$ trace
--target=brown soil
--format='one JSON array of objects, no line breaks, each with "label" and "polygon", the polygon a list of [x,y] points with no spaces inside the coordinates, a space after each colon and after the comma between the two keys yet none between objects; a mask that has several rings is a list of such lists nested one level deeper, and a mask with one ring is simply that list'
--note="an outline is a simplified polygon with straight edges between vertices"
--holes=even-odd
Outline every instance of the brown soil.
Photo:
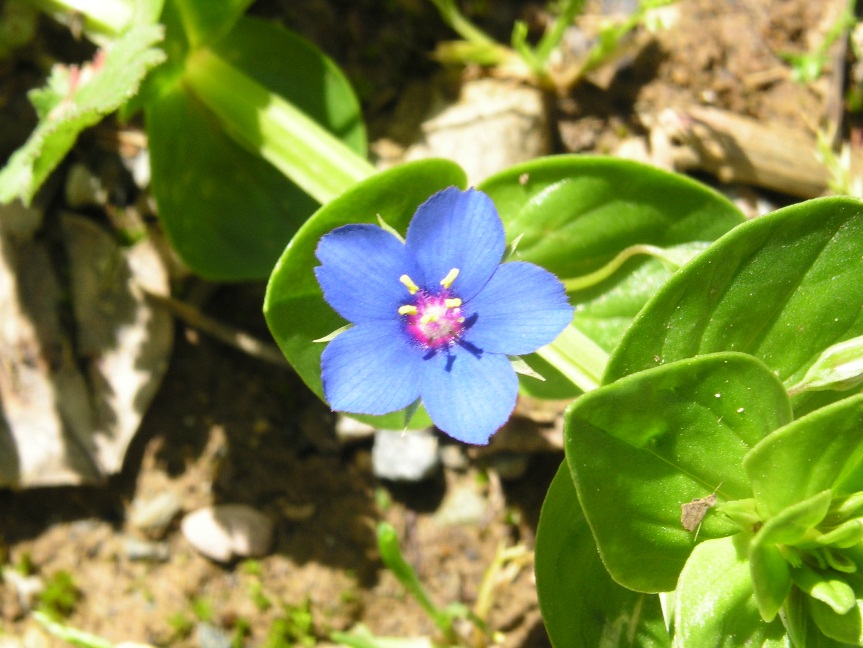
[{"label": "brown soil", "polygon": [[[71,573],[79,595],[66,622],[116,642],[125,640],[175,646],[200,646],[196,625],[202,620],[243,638],[236,645],[262,646],[280,620],[298,620],[307,609],[312,620],[305,637],[325,644],[329,633],[362,623],[377,635],[428,636],[435,631],[430,621],[381,563],[375,547],[375,525],[383,519],[397,527],[405,554],[437,603],[474,603],[497,547],[522,545],[531,550],[542,497],[562,457],[559,453],[533,454],[526,475],[508,484],[477,459],[464,471],[445,469],[438,477],[413,487],[379,482],[372,476],[369,442],[338,449],[332,442],[333,417],[289,369],[266,365],[178,324],[172,365],[127,458],[124,472],[103,486],[0,493],[0,526],[7,567],[31,563],[33,572],[48,580],[62,570]],[[679,22],[638,54],[604,88],[589,80],[557,103],[560,150],[610,151],[623,136],[645,130],[641,115],[681,103],[709,104],[809,132],[822,119],[827,101],[822,84],[807,88],[791,81],[778,51],[809,51],[825,28],[822,4],[802,0],[680,0]],[[405,83],[434,69],[427,57],[436,39],[451,37],[424,1],[403,0],[384,12],[378,2],[273,1],[252,10],[297,28],[339,60],[356,79],[371,118],[387,114]],[[176,519],[163,536],[170,554],[167,561],[132,561],[123,546],[131,538],[142,538],[128,520],[132,500],[148,500],[167,489],[180,495],[184,513],[214,502],[250,503],[277,520],[273,553],[255,563],[216,564],[197,554],[183,539]],[[488,622],[504,646],[549,646],[538,611],[531,565],[507,573],[494,598]],[[205,308],[213,316],[267,338],[261,313],[261,285],[220,288]],[[468,489],[480,494],[487,508],[478,524],[442,524],[437,514],[450,495]],[[8,584],[0,597],[0,627],[9,637],[22,637],[36,625]],[[526,13],[528,3],[511,2],[494,19],[476,18],[505,41],[512,18]],[[15,81],[22,68],[0,67],[0,90],[16,107],[28,82]],[[26,133],[33,123],[21,114],[16,133]],[[279,645],[305,645],[300,638]]]}]

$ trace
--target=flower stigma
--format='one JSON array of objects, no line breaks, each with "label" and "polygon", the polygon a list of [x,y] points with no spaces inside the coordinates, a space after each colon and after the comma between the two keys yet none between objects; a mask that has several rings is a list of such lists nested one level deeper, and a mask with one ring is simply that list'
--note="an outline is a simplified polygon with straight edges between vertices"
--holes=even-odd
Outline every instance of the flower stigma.
[{"label": "flower stigma", "polygon": [[411,337],[424,348],[434,350],[450,346],[461,337],[464,327],[465,318],[461,312],[462,299],[451,296],[449,290],[459,273],[459,268],[452,268],[440,282],[443,290],[435,294],[421,288],[407,275],[402,275],[399,280],[415,298],[412,303],[402,305],[398,310],[399,315],[405,316],[406,330]]}]

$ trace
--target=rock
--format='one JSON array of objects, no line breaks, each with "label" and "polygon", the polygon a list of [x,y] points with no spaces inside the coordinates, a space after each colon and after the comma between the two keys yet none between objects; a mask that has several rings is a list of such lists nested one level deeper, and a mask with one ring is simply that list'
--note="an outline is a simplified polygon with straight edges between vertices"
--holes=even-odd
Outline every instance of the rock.
[{"label": "rock", "polygon": [[346,445],[358,441],[373,437],[377,428],[373,426],[359,421],[350,417],[342,415],[338,415],[335,426],[336,437],[341,445]]},{"label": "rock", "polygon": [[27,610],[31,610],[37,601],[37,597],[44,591],[45,585],[42,579],[37,575],[27,576],[23,575],[13,569],[4,569],[3,574],[3,580],[12,585],[16,593],[18,599],[22,607]]},{"label": "rock", "polygon": [[269,552],[273,541],[273,522],[268,516],[249,506],[241,504],[223,504],[203,508],[186,515],[181,522],[182,533],[189,543],[200,553],[215,561],[226,562],[236,557],[262,557]]},{"label": "rock", "polygon": [[131,561],[140,561],[167,562],[170,558],[170,552],[166,543],[162,542],[153,542],[141,540],[133,537],[128,537],[123,540],[122,550],[124,555]]},{"label": "rock", "polygon": [[488,501],[471,487],[460,486],[453,489],[447,496],[435,516],[436,521],[443,525],[461,525],[476,524],[482,521],[486,514],[488,507]]},{"label": "rock", "polygon": [[201,622],[197,624],[197,635],[200,648],[231,648],[232,644],[231,637],[223,630],[207,622]]},{"label": "rock", "polygon": [[430,476],[439,468],[438,445],[438,438],[430,429],[405,431],[397,430],[378,430],[375,434],[372,455],[373,474],[379,478],[397,481],[418,482]]},{"label": "rock", "polygon": [[440,460],[445,467],[452,470],[463,471],[469,467],[470,463],[469,459],[463,447],[455,444],[449,444],[441,447],[439,452]]},{"label": "rock", "polygon": [[149,499],[133,501],[129,518],[131,525],[142,532],[159,537],[163,535],[170,523],[183,507],[180,499],[174,491],[166,490]]},{"label": "rock", "polygon": [[[475,184],[493,174],[518,163],[535,159],[551,152],[551,136],[543,94],[540,89],[508,80],[481,78],[466,81],[462,84],[457,101],[452,104],[435,85],[424,82],[409,88],[397,110],[397,119],[390,139],[375,143],[373,148],[379,156],[379,167],[388,168],[404,162],[431,157],[441,157],[454,160],[466,170],[469,184]],[[403,124],[421,121],[418,132],[403,132]]]}]

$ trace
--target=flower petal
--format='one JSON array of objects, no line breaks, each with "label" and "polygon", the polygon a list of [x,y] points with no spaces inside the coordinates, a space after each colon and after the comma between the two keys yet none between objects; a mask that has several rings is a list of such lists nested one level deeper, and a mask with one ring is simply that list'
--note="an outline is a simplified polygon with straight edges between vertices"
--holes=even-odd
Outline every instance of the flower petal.
[{"label": "flower petal", "polygon": [[463,309],[469,316],[474,314],[477,319],[465,335],[465,340],[486,352],[516,355],[530,353],[553,341],[573,319],[573,308],[569,305],[563,285],[553,274],[536,265],[524,262],[508,262],[499,266],[495,273],[485,286]]},{"label": "flower petal", "polygon": [[410,296],[408,290],[398,281],[401,275],[419,272],[408,254],[404,244],[393,235],[379,227],[368,224],[357,224],[340,227],[322,237],[316,250],[316,255],[323,265],[315,268],[315,273],[327,303],[343,317],[354,323],[383,319],[398,319],[397,310]]},{"label": "flower petal", "polygon": [[435,425],[450,436],[466,443],[485,445],[493,433],[507,421],[515,406],[518,387],[518,379],[507,357],[502,355],[484,353],[477,355],[459,346],[454,346],[450,354],[442,351],[422,362],[422,380],[421,395],[426,409]]},{"label": "flower petal", "polygon": [[435,194],[419,207],[407,231],[406,246],[409,252],[423,272],[422,280],[414,278],[420,285],[429,290],[434,290],[453,268],[457,268],[459,273],[453,284],[453,293],[465,301],[477,293],[490,277],[501,260],[505,249],[505,235],[503,225],[490,198],[483,193],[472,189],[463,192],[454,186]]},{"label": "flower petal", "polygon": [[381,320],[359,324],[338,335],[325,349],[321,358],[321,370],[325,398],[333,410],[362,414],[385,414],[405,408],[419,398],[422,356],[420,352],[410,344],[398,320],[388,321]]}]

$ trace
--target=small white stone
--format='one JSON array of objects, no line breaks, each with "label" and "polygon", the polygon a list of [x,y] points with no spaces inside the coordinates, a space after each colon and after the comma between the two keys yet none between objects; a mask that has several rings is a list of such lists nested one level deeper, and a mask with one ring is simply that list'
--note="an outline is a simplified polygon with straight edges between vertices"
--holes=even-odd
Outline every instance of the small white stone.
[{"label": "small white stone", "polygon": [[142,500],[137,499],[133,501],[129,519],[132,526],[144,532],[159,533],[165,530],[174,518],[180,511],[182,507],[180,499],[174,491],[166,490],[151,498]]},{"label": "small white stone", "polygon": [[273,536],[273,522],[268,516],[246,505],[238,504],[223,504],[200,509],[185,516],[181,524],[182,533],[189,543],[199,552],[215,561],[226,562],[235,557],[261,557],[267,554],[272,546]]},{"label": "small white stone", "polygon": [[373,472],[379,478],[397,481],[418,482],[432,475],[439,467],[438,447],[439,443],[436,435],[429,430],[378,430],[375,434],[372,456]]}]

